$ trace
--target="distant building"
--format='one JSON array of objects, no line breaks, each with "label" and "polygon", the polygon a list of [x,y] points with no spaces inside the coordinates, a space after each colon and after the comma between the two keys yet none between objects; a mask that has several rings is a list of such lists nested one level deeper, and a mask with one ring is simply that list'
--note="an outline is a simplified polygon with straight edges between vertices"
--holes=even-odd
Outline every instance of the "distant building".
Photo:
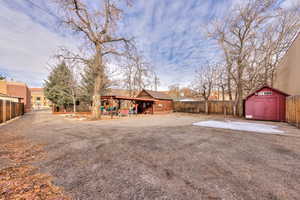
[{"label": "distant building", "polygon": [[31,104],[33,109],[38,109],[47,108],[51,107],[51,102],[45,97],[44,93],[44,89],[42,88],[30,88],[31,96]]},{"label": "distant building", "polygon": [[280,62],[279,65],[278,69],[275,76],[274,87],[288,94],[293,95],[300,95],[300,77],[299,79],[300,71],[300,32],[289,49]]},{"label": "distant building", "polygon": [[24,103],[25,112],[29,112],[31,109],[31,96],[30,91],[26,84],[25,83],[9,81],[4,80],[0,80],[0,93],[13,97],[15,97],[20,98],[22,103]]},{"label": "distant building", "polygon": [[184,102],[188,102],[201,101],[201,99],[199,98],[182,98],[174,101]]}]

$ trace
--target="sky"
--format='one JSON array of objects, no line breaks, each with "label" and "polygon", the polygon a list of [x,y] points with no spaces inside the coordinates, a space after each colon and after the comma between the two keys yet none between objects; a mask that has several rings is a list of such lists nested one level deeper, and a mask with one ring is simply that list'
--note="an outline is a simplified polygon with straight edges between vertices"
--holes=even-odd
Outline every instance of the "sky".
[{"label": "sky", "polygon": [[[138,48],[146,59],[153,65],[160,79],[161,84],[159,89],[164,90],[173,84],[178,84],[181,86],[186,86],[190,84],[193,78],[193,74],[199,66],[210,58],[218,57],[218,54],[211,41],[207,40],[204,34],[212,20],[229,14],[228,9],[238,3],[244,2],[241,0],[138,0],[130,7],[124,8],[124,16],[120,24],[120,30],[124,34],[135,38],[138,44]],[[57,15],[53,6],[49,4],[50,0],[0,0],[0,74],[16,81],[26,82],[29,87],[42,87],[44,81],[49,73],[49,63],[57,51],[59,47],[66,47],[70,49],[76,49],[79,45],[78,38],[69,32],[63,31],[59,27]],[[300,0],[282,0],[283,6],[289,6]],[[98,0],[87,0],[90,6],[94,6]]]}]

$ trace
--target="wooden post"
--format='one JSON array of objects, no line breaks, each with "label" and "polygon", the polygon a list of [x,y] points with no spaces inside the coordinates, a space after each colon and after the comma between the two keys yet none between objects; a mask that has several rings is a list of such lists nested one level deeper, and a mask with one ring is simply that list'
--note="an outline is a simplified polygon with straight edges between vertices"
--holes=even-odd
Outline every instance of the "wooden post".
[{"label": "wooden post", "polygon": [[6,120],[6,100],[3,100],[3,122],[6,122],[7,118]]},{"label": "wooden post", "polygon": [[156,102],[153,102],[152,105],[152,114],[154,114],[154,103]]},{"label": "wooden post", "polygon": [[9,101],[10,109],[10,119],[12,119],[12,103],[13,102]]},{"label": "wooden post", "polygon": [[299,129],[299,119],[298,112],[298,108],[299,104],[298,106],[299,100],[296,96],[295,98],[295,106],[296,120],[296,125]]}]

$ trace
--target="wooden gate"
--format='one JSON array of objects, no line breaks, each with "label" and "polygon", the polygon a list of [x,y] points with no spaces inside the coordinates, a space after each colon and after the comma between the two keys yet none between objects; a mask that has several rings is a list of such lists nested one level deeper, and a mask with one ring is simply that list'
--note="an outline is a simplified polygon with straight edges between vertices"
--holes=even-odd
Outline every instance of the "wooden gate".
[{"label": "wooden gate", "polygon": [[293,96],[287,97],[286,102],[286,120],[287,122],[296,126],[299,128],[300,128],[300,95],[296,95],[298,96]]}]

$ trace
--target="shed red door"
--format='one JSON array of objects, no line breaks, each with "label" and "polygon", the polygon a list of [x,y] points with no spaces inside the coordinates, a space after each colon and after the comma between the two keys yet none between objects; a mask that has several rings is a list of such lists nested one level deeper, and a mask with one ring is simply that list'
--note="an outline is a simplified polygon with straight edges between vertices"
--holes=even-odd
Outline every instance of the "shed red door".
[{"label": "shed red door", "polygon": [[261,100],[259,99],[255,101],[254,102],[253,107],[254,117],[259,120],[270,120],[275,121],[280,120],[278,117],[279,115],[277,99],[276,97],[271,97],[273,98],[266,98]]}]

